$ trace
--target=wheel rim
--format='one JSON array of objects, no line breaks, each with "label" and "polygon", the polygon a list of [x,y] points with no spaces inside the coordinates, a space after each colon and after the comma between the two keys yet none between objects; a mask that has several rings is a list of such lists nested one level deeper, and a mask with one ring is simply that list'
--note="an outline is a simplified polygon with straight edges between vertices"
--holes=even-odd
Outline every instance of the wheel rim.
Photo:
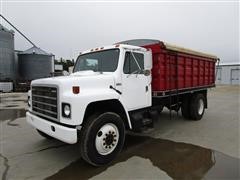
[{"label": "wheel rim", "polygon": [[111,153],[116,147],[118,143],[119,139],[119,131],[117,127],[112,123],[107,123],[101,127],[96,135],[95,144],[97,150],[99,154],[103,155],[107,155]]},{"label": "wheel rim", "polygon": [[204,104],[203,99],[199,99],[198,108],[198,114],[201,115],[203,113],[204,109]]}]

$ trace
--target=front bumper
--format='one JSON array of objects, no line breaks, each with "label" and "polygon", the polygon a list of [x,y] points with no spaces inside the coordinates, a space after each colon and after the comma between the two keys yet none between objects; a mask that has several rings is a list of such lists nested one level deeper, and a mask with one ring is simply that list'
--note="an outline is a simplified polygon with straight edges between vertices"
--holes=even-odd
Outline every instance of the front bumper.
[{"label": "front bumper", "polygon": [[77,141],[77,129],[75,128],[71,128],[60,125],[50,122],[32,114],[33,113],[27,112],[26,115],[27,122],[37,129],[49,135],[50,136],[60,140],[67,143],[72,144],[76,143]]}]

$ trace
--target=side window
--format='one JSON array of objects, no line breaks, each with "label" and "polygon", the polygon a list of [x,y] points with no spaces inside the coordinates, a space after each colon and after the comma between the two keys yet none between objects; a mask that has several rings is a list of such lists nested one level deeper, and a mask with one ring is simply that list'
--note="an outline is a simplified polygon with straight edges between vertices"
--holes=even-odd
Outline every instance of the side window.
[{"label": "side window", "polygon": [[[126,52],[125,56],[125,60],[123,70],[124,74],[130,74],[137,71],[138,69],[139,71],[139,68],[135,60],[136,58],[137,61],[141,69],[144,69],[144,55],[140,53],[134,53]],[[144,72],[140,72],[141,75]],[[134,54],[134,57],[133,56]],[[135,57],[135,59],[134,58]]]}]

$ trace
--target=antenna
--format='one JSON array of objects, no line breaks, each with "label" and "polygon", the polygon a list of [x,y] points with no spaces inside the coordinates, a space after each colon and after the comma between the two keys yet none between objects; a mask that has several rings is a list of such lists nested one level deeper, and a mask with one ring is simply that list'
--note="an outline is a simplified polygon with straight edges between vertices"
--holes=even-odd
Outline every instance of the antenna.
[{"label": "antenna", "polygon": [[28,38],[19,30],[10,22],[1,14],[0,13],[0,17],[1,17],[10,25],[20,34],[31,44],[35,47],[38,47]]}]

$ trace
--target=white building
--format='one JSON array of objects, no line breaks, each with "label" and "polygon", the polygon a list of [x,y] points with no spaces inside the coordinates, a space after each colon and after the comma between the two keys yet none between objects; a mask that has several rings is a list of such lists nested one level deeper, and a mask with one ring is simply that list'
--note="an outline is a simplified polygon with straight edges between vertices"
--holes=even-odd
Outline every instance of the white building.
[{"label": "white building", "polygon": [[235,85],[240,85],[240,63],[230,63],[226,64],[221,64],[216,67],[216,75],[217,73],[216,80],[216,84]]}]

